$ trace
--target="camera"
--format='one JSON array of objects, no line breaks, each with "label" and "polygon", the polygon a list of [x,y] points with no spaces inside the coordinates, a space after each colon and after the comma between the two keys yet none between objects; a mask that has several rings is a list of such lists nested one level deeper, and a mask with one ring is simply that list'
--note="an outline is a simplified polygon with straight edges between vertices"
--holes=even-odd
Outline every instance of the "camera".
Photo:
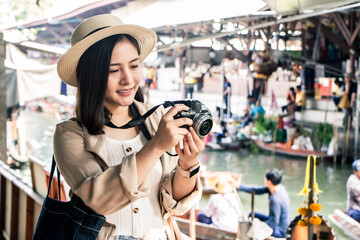
[{"label": "camera", "polygon": [[[192,126],[197,134],[198,136],[203,137],[207,135],[211,130],[213,125],[213,120],[211,114],[211,113],[207,107],[199,101],[197,100],[185,100],[183,101],[179,101],[176,103],[180,103],[185,105],[189,107],[189,111],[181,111],[177,113],[174,117],[174,119],[182,118],[185,117],[189,118],[193,120],[193,124]],[[187,128],[190,126],[181,126]]]}]

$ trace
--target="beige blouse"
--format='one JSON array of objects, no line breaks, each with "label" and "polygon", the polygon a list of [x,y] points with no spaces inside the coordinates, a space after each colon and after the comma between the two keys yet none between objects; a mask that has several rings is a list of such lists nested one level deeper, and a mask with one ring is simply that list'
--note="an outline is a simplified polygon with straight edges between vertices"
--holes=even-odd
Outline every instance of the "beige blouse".
[{"label": "beige blouse", "polygon": [[[132,236],[138,238],[151,234],[155,234],[159,236],[163,235],[163,238],[166,238],[164,226],[161,217],[161,212],[159,200],[160,180],[161,180],[162,170],[161,164],[159,159],[151,171],[148,176],[151,183],[149,196],[147,197],[141,198],[131,203],[122,209],[112,214],[106,215],[107,220],[115,224],[116,228],[115,235],[121,235]],[[147,140],[141,131],[135,138],[127,140],[119,140],[108,137],[104,135],[105,143],[107,147],[110,167],[121,164],[123,158],[135,152],[140,151],[142,147],[146,144]]]}]

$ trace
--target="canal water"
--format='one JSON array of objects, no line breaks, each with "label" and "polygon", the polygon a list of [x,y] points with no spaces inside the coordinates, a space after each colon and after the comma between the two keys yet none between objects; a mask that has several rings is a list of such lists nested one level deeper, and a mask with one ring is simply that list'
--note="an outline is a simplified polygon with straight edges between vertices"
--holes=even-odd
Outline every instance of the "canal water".
[{"label": "canal water", "polygon": [[[267,169],[273,168],[277,168],[283,172],[284,176],[282,181],[288,192],[291,203],[291,213],[292,219],[298,215],[297,210],[302,204],[303,196],[296,196],[302,189],[304,183],[306,163],[306,159],[294,159],[276,155],[260,153],[256,154],[242,149],[238,151],[223,151],[205,150],[200,156],[201,163],[206,166],[208,170],[236,172],[243,175],[242,183],[249,184],[264,185],[264,175]],[[333,213],[335,209],[340,209],[345,210],[346,206],[346,182],[348,177],[352,172],[350,164],[337,164],[323,161],[316,167],[317,173],[317,180],[319,187],[323,192],[319,197],[319,202],[324,206],[320,213],[326,220],[329,220],[328,214]],[[21,116],[24,126],[24,134],[29,142],[30,141],[34,148],[32,155],[45,162],[49,168],[50,166],[52,151],[52,138],[56,123],[60,120],[55,118],[53,114],[25,111]],[[255,195],[255,210],[259,212],[268,213],[268,195]],[[243,205],[246,212],[250,212],[251,195],[246,193],[239,193]],[[25,181],[31,184],[29,167],[26,165],[21,169],[16,171],[24,177]],[[350,239],[343,235],[341,230],[330,223],[338,239]],[[208,199],[204,196],[199,205],[200,208],[205,208]]]},{"label": "canal water", "polygon": [[[213,151],[207,150],[201,154],[201,160],[202,164],[206,165],[208,170],[221,171],[226,171],[240,173],[243,175],[242,183],[247,184],[264,185],[264,175],[266,171],[271,168],[277,168],[283,172],[283,178],[282,182],[289,194],[291,205],[291,215],[293,220],[298,215],[297,210],[301,205],[303,200],[303,196],[297,196],[304,186],[306,163],[306,159],[292,159],[288,157],[270,154],[255,154],[247,150],[231,151]],[[327,215],[333,213],[335,209],[346,210],[346,186],[347,178],[352,172],[350,164],[336,164],[323,161],[316,167],[317,173],[317,180],[319,187],[323,192],[319,196],[319,202],[323,207],[319,214],[331,224],[337,239],[352,239],[343,235],[342,231],[332,224]],[[268,194],[263,195],[255,195],[255,211],[268,213]],[[239,195],[246,212],[251,212],[251,195],[242,191]],[[208,199],[203,197],[200,203],[200,208],[205,208]]]}]

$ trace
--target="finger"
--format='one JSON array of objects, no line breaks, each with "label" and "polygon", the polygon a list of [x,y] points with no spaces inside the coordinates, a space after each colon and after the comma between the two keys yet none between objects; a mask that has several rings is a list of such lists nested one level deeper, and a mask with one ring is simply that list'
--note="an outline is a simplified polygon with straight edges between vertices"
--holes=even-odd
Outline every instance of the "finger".
[{"label": "finger", "polygon": [[179,128],[181,127],[179,125],[177,132],[179,134],[185,137],[189,132],[189,130],[187,128],[183,127]]},{"label": "finger", "polygon": [[186,136],[183,141],[183,147],[184,155],[190,155],[191,153],[189,146],[188,140]]},{"label": "finger", "polygon": [[178,105],[174,105],[165,115],[167,116],[171,116],[172,118],[180,111],[188,111],[189,109],[189,107],[183,104],[176,104]]},{"label": "finger", "polygon": [[193,122],[193,120],[189,118],[185,117],[181,117],[183,118],[179,118],[175,120],[174,121],[177,127],[178,126],[184,126],[182,125],[192,126]]},{"label": "finger", "polygon": [[190,127],[189,130],[192,136],[193,136],[193,140],[197,146],[203,146],[205,143],[206,137],[207,136],[203,137],[200,138],[197,134],[193,128],[194,127]]},{"label": "finger", "polygon": [[[186,139],[190,150],[192,153],[198,152],[199,150],[198,146],[195,144],[192,134],[194,133],[190,133],[186,135]],[[196,137],[196,132],[195,135]]]},{"label": "finger", "polygon": [[179,157],[183,156],[183,153],[180,147],[180,141],[179,143],[175,145],[175,150]]}]

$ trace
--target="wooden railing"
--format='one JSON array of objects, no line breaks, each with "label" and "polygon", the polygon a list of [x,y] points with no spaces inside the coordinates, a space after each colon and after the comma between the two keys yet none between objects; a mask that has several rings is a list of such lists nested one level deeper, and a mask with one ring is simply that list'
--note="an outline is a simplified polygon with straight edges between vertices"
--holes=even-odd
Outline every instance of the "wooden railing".
[{"label": "wooden railing", "polygon": [[[23,181],[12,169],[7,166],[4,162],[0,161],[0,240],[6,239],[7,240],[23,240],[21,239],[31,240],[41,208],[44,197],[38,193],[34,191],[33,187]],[[32,165],[34,170],[39,167]],[[43,182],[44,188],[47,183]]]}]

